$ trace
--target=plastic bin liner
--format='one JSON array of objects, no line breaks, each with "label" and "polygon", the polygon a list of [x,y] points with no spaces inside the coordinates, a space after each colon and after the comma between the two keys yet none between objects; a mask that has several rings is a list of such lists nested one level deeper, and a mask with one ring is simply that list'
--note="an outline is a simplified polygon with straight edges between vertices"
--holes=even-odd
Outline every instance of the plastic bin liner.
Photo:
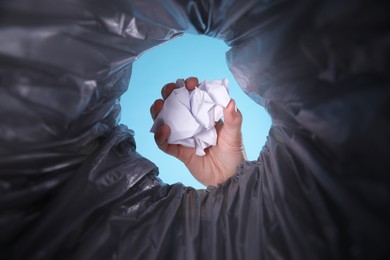
[{"label": "plastic bin liner", "polygon": [[[2,0],[0,7],[0,259],[389,259],[390,181],[390,122],[389,67],[390,63],[389,4],[385,1],[213,1],[75,0]],[[237,175],[220,185],[200,191],[180,184],[166,185],[157,177],[158,169],[154,164],[137,153],[132,131],[118,124],[120,112],[120,97],[126,90],[130,79],[132,63],[145,51],[183,33],[203,34],[223,40],[232,47],[227,54],[227,62],[237,81],[246,93],[269,112],[273,121],[267,141],[256,161],[249,161],[238,168]]]}]

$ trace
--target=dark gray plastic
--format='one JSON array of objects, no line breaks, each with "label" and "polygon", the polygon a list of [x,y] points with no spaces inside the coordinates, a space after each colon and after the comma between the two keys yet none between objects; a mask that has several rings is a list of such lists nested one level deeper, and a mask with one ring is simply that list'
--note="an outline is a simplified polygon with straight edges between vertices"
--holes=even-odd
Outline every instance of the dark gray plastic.
[{"label": "dark gray plastic", "polygon": [[[390,163],[388,150],[390,146],[390,121],[389,66],[390,62],[389,5],[386,1],[227,1],[77,0],[2,0],[0,7],[0,259],[342,259],[390,259],[390,213]],[[218,187],[198,190],[178,184],[168,186],[157,178],[157,167],[137,153],[132,131],[118,124],[120,109],[119,98],[127,89],[131,74],[132,63],[145,51],[184,33],[203,34],[221,39],[232,46],[226,57],[230,68],[243,90],[270,113],[274,122],[257,161],[247,162],[238,169],[237,175]]]}]

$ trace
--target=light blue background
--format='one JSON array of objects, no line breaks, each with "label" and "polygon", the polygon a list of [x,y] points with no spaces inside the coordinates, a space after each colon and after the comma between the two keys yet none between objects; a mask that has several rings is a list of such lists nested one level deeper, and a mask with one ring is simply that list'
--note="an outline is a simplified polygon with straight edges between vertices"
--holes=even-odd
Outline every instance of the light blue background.
[{"label": "light blue background", "polygon": [[135,131],[135,136],[138,152],[155,163],[159,168],[160,173],[159,177],[165,182],[171,184],[178,182],[197,188],[204,188],[204,186],[196,181],[180,161],[160,151],[154,141],[153,134],[149,132],[153,122],[150,116],[150,107],[155,99],[161,98],[161,89],[166,83],[175,82],[177,78],[186,78],[192,76],[198,77],[199,81],[206,79],[217,79],[228,78],[230,95],[236,101],[237,106],[243,115],[243,138],[248,160],[256,160],[266,139],[271,123],[270,118],[265,109],[257,104],[244,94],[236,82],[226,65],[225,53],[230,48],[222,41],[204,36],[190,35],[185,35],[146,52],[134,63],[132,76],[128,91],[122,96],[121,103],[122,109],[121,122]]}]

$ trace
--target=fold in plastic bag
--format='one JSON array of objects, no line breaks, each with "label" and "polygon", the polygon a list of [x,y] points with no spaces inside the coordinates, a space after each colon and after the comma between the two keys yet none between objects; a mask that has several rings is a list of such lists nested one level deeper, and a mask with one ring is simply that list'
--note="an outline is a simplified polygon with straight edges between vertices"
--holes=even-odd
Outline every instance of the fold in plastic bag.
[{"label": "fold in plastic bag", "polygon": [[[339,1],[292,2],[276,1],[115,1],[82,1],[14,0],[0,2],[0,256],[5,259],[389,259],[390,230],[389,225],[390,186],[388,150],[390,146],[389,105],[389,12],[388,3],[355,1],[347,4]],[[132,131],[118,124],[120,109],[119,97],[126,91],[130,79],[132,63],[145,51],[184,32],[204,34],[224,40],[232,47],[227,54],[228,65],[243,90],[270,113],[274,122],[257,161],[247,162],[238,169],[237,175],[220,186],[197,191],[179,184],[166,185],[158,179],[156,166],[136,152]]]}]

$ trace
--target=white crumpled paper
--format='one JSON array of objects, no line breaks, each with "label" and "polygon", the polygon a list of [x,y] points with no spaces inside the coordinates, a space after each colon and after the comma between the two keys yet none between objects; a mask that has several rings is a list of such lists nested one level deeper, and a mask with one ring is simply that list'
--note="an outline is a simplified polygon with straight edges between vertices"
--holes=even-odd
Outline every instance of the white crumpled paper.
[{"label": "white crumpled paper", "polygon": [[168,138],[168,143],[173,144],[179,144],[188,147],[192,147],[196,148],[196,154],[200,156],[205,155],[204,149],[215,144],[216,146],[217,134],[214,124],[223,117],[223,110],[228,104],[230,100],[228,92],[228,79],[219,80],[205,81],[192,91],[188,91],[185,87],[185,83],[183,79],[178,79],[176,83],[177,87],[165,101],[162,109],[156,118],[150,132],[156,133],[163,123],[167,124],[171,130],[170,136]]}]

